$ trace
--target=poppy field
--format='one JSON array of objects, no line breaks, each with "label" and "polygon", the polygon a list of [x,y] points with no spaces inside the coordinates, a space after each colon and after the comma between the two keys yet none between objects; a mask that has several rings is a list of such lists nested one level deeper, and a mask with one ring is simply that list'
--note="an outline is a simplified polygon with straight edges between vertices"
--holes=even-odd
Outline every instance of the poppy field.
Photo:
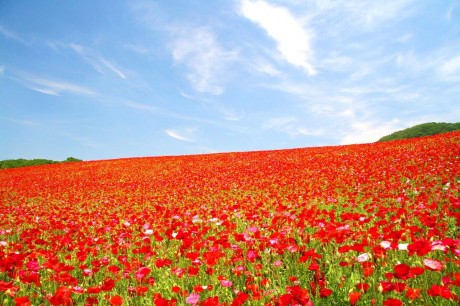
[{"label": "poppy field", "polygon": [[123,159],[58,164],[0,170],[0,305],[326,305],[459,305],[460,281],[460,131],[429,137],[381,143],[269,151]]}]

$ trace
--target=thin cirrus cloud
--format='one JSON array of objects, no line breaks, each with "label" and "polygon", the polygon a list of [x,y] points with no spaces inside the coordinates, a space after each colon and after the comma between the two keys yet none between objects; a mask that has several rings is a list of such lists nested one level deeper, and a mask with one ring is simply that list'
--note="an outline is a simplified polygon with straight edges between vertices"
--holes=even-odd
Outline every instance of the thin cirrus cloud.
[{"label": "thin cirrus cloud", "polygon": [[185,68],[185,74],[192,87],[198,92],[216,95],[221,95],[224,91],[225,76],[229,64],[237,59],[238,52],[225,50],[216,39],[215,35],[209,28],[203,27],[183,27],[172,27],[171,30],[172,41],[171,46],[174,63],[179,66]]},{"label": "thin cirrus cloud", "polygon": [[147,104],[131,101],[126,101],[124,104],[125,106],[139,110],[144,111],[154,112],[159,110],[157,108]]},{"label": "thin cirrus cloud", "polygon": [[35,126],[40,126],[40,124],[34,121],[29,120],[25,120],[12,118],[1,118],[4,120],[14,123],[22,125],[32,126],[37,127]]},{"label": "thin cirrus cloud", "polygon": [[373,27],[374,25],[381,24],[389,20],[393,20],[406,17],[412,13],[411,7],[414,1],[412,0],[395,0],[390,2],[388,1],[376,1],[370,5],[362,1],[354,1],[353,4],[354,8],[354,12],[353,16],[362,22],[361,23],[367,26]]},{"label": "thin cirrus cloud", "polygon": [[277,48],[286,61],[292,65],[302,68],[310,75],[316,75],[316,70],[312,63],[313,51],[311,44],[312,36],[310,31],[304,28],[302,24],[291,13],[287,8],[282,7],[270,4],[264,1],[257,1],[243,0],[241,3],[241,11],[242,15],[265,30],[268,36],[272,38],[277,43]]},{"label": "thin cirrus cloud", "polygon": [[169,136],[177,140],[178,140],[186,142],[194,142],[194,140],[192,137],[192,133],[196,130],[190,128],[182,131],[180,131],[169,129],[165,130],[165,133]]},{"label": "thin cirrus cloud", "polygon": [[67,45],[63,44],[66,46],[73,50],[73,51],[84,59],[88,63],[97,71],[103,75],[107,69],[108,70],[116,75],[122,79],[126,79],[126,74],[122,70],[122,69],[117,66],[112,62],[103,57],[96,54],[92,51],[85,47],[81,45],[71,43],[71,44]]},{"label": "thin cirrus cloud", "polygon": [[46,78],[35,76],[28,74],[21,74],[17,80],[18,82],[22,84],[27,88],[47,95],[51,95],[58,96],[65,93],[78,95],[91,96],[95,95],[95,92],[88,88],[68,82],[62,81],[53,80]]},{"label": "thin cirrus cloud", "polygon": [[[349,31],[352,29],[359,28],[359,31],[370,31],[381,25],[386,23],[390,20],[394,21],[398,19],[402,19],[412,14],[414,5],[414,0],[395,0],[391,1],[377,0],[369,2],[360,0],[343,0],[331,1],[317,0],[312,2],[311,10],[313,15],[323,17],[325,21],[330,17],[334,18],[338,15],[341,16],[340,20],[334,20],[337,22],[330,24],[332,30],[341,30],[338,32]],[[343,26],[347,23],[348,27]]]},{"label": "thin cirrus cloud", "polygon": [[[358,143],[367,143],[374,142],[381,137],[389,134],[396,130],[404,127],[406,123],[400,121],[396,119],[392,119],[394,120],[384,122],[380,122],[375,120],[373,121],[353,122],[351,125],[351,129],[342,139],[340,145],[346,145]],[[417,122],[416,124],[421,122]]]},{"label": "thin cirrus cloud", "polygon": [[455,76],[460,77],[460,56],[456,56],[446,61],[442,64],[440,66],[438,70],[441,76],[448,77],[453,77]]},{"label": "thin cirrus cloud", "polygon": [[0,25],[0,34],[10,39],[20,43],[26,46],[29,46],[30,44],[31,43],[20,36],[13,32]]},{"label": "thin cirrus cloud", "polygon": [[279,117],[273,118],[266,120],[262,125],[263,130],[272,130],[283,133],[287,134],[291,137],[295,137],[303,135],[304,136],[319,136],[325,133],[323,129],[310,129],[305,127],[298,123],[298,118],[291,116],[293,117]]}]

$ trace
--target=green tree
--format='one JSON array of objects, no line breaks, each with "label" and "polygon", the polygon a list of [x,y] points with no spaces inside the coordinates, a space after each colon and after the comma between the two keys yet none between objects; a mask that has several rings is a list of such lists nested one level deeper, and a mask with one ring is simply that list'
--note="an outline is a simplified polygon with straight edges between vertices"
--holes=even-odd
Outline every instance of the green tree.
[{"label": "green tree", "polygon": [[460,130],[460,122],[456,123],[438,123],[433,122],[421,124],[402,130],[393,133],[389,135],[383,137],[378,140],[379,142],[402,139],[413,138],[427,136],[449,132],[454,131]]}]

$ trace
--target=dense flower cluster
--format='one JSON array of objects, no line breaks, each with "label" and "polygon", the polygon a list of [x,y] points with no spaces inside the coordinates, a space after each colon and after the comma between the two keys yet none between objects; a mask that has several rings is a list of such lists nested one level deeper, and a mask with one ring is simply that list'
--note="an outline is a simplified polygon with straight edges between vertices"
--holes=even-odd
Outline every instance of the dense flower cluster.
[{"label": "dense flower cluster", "polygon": [[49,165],[0,171],[0,304],[13,305],[143,305],[374,305],[458,305],[460,292],[460,132],[455,132],[431,137],[384,143],[272,151],[170,157],[138,158]]}]

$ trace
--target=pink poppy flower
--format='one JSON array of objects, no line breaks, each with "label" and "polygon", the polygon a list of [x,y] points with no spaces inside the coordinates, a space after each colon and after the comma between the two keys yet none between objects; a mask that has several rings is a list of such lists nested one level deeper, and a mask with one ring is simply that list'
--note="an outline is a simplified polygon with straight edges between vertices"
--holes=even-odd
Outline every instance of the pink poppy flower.
[{"label": "pink poppy flower", "polygon": [[439,271],[443,269],[443,264],[440,262],[436,260],[427,258],[423,260],[423,262],[426,268],[433,271]]},{"label": "pink poppy flower", "polygon": [[186,302],[187,304],[196,305],[198,302],[200,298],[200,295],[195,293],[190,294],[186,299]]}]

